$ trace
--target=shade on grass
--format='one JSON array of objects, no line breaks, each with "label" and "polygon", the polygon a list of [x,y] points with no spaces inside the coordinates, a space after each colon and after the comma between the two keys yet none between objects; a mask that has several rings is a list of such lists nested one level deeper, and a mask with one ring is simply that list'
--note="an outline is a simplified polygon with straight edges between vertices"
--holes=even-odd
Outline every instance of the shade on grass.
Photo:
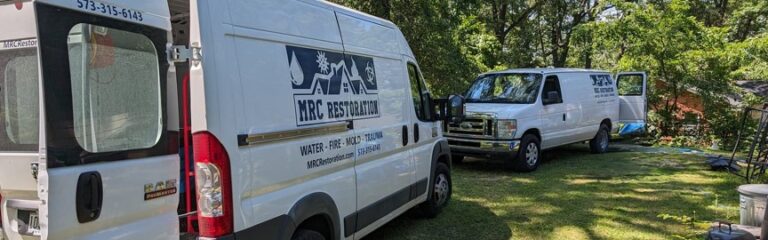
[{"label": "shade on grass", "polygon": [[500,164],[471,158],[465,163],[453,165],[454,194],[452,201],[442,214],[435,219],[428,220],[416,218],[407,214],[393,221],[371,234],[367,239],[700,239],[712,219],[725,219],[738,222],[738,194],[734,189],[741,183],[739,179],[727,173],[709,171],[702,157],[693,155],[628,152],[612,152],[600,155],[590,154],[586,146],[579,144],[547,152],[542,166],[536,172],[525,174],[505,171]]}]

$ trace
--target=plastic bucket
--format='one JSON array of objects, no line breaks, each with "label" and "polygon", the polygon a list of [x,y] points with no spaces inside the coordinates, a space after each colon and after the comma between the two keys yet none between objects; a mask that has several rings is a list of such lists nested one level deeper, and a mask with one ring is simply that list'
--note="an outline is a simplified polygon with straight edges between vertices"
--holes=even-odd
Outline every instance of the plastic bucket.
[{"label": "plastic bucket", "polygon": [[739,186],[737,190],[740,194],[740,224],[743,225],[761,227],[763,222],[766,206],[768,194],[768,184],[750,184]]}]

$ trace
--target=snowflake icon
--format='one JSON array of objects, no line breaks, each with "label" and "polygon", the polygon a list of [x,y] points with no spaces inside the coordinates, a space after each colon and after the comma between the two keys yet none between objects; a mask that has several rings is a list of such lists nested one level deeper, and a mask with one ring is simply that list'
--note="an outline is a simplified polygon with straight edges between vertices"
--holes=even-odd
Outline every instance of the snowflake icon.
[{"label": "snowflake icon", "polygon": [[320,70],[323,74],[327,74],[329,71],[329,65],[327,57],[325,56],[325,52],[319,51],[318,52],[317,59],[316,61]]}]

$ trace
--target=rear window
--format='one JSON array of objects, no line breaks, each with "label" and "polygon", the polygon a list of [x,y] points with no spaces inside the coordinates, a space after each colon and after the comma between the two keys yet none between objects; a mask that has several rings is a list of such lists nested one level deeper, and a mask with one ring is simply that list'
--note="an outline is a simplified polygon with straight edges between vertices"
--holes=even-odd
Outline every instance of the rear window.
[{"label": "rear window", "polygon": [[88,24],[77,24],[70,30],[68,42],[69,61],[71,80],[75,137],[78,143],[87,151],[92,153],[121,151],[150,148],[157,143],[161,135],[163,121],[162,117],[160,83],[158,56],[153,42],[147,37],[141,34]]},{"label": "rear window", "polygon": [[20,49],[0,50],[0,96],[0,117],[3,123],[2,132],[0,136],[0,151],[10,152],[17,151],[37,151],[39,134],[39,92],[38,65],[36,48],[22,48]]}]

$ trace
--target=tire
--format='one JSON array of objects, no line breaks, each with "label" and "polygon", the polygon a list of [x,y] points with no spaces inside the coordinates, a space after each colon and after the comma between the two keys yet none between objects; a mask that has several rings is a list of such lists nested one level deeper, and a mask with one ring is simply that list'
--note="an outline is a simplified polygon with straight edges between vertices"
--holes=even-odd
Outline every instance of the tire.
[{"label": "tire", "polygon": [[521,140],[520,148],[515,158],[514,158],[507,162],[507,167],[514,171],[521,172],[531,172],[536,170],[540,164],[541,160],[541,152],[540,141],[537,136],[530,134],[526,134]]},{"label": "tire", "polygon": [[457,164],[458,164],[462,163],[465,157],[466,156],[460,155],[452,155],[451,158],[452,159],[452,163]]},{"label": "tire", "polygon": [[449,202],[452,194],[452,184],[450,171],[447,165],[443,163],[437,163],[431,184],[432,196],[429,197],[427,201],[419,205],[419,212],[422,217],[431,218],[436,217]]},{"label": "tire", "polygon": [[307,229],[298,229],[293,235],[291,239],[294,240],[325,240],[325,237],[320,233],[316,231]]},{"label": "tire", "polygon": [[591,153],[596,154],[601,154],[607,152],[610,140],[609,128],[605,124],[601,124],[600,128],[594,138],[589,142],[590,148]]}]

